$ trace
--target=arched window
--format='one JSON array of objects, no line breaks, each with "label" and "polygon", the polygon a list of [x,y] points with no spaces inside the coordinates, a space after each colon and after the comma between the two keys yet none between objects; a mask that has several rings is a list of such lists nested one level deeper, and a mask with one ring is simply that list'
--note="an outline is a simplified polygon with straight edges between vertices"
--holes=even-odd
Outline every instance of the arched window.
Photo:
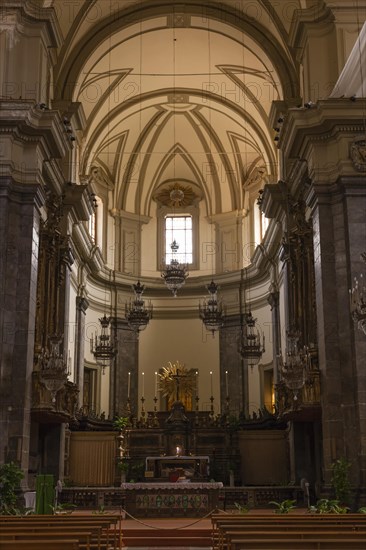
[{"label": "arched window", "polygon": [[[165,215],[165,263],[170,263],[174,256],[180,263],[192,264],[193,260],[193,228],[192,215],[188,214],[182,214],[178,215],[172,214]],[[173,255],[171,247],[172,242],[175,241],[179,247],[177,252]]]},{"label": "arched window", "polygon": [[189,270],[194,270],[199,269],[199,202],[201,199],[201,193],[198,187],[194,184],[166,183],[157,190],[154,197],[158,205],[157,210],[157,257],[158,269],[160,269],[162,264],[169,264],[173,256],[171,247],[172,242],[175,240],[179,246],[177,253],[173,255],[181,263],[189,264]]}]

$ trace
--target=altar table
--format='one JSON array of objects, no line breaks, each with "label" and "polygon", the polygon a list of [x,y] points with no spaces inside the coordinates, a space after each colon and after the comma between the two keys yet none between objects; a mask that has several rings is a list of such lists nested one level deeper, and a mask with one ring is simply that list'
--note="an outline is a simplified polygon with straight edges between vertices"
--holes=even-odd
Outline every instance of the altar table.
[{"label": "altar table", "polygon": [[218,507],[219,495],[219,491],[223,486],[222,482],[199,483],[184,481],[185,482],[163,483],[156,482],[148,483],[125,483],[120,486],[125,495],[125,508],[127,512],[133,516],[138,517],[202,517]]},{"label": "altar table", "polygon": [[209,478],[209,456],[194,456],[174,455],[172,456],[159,456],[147,457],[145,468],[146,472],[151,473],[151,477],[163,482],[169,481],[169,474],[174,471],[181,470],[183,475],[184,474],[190,477],[200,478],[193,481],[203,481]]}]

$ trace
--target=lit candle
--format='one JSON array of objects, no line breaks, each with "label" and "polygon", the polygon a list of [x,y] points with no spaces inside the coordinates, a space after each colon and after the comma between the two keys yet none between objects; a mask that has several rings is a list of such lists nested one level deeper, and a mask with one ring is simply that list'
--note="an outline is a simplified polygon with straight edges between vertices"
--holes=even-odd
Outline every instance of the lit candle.
[{"label": "lit candle", "polygon": [[130,399],[130,393],[131,377],[131,372],[128,372],[128,399]]},{"label": "lit candle", "polygon": [[158,374],[155,370],[155,397],[157,396],[158,390]]},{"label": "lit candle", "polygon": [[144,397],[144,372],[142,372],[142,397]]},{"label": "lit candle", "polygon": [[225,374],[225,380],[226,392],[226,396],[227,398],[229,394],[228,391],[228,372],[226,369]]},{"label": "lit candle", "polygon": [[213,396],[213,380],[212,376],[213,374],[211,370],[210,373],[210,378],[211,392],[211,396]]}]

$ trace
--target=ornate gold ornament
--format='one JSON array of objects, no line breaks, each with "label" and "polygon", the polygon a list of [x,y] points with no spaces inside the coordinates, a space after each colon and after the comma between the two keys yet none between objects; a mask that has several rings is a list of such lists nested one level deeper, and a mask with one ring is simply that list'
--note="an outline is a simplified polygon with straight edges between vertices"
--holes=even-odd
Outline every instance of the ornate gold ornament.
[{"label": "ornate gold ornament", "polygon": [[177,208],[180,207],[184,207],[192,205],[197,196],[194,192],[191,186],[184,186],[176,182],[173,184],[163,188],[155,197],[161,204]]},{"label": "ornate gold ornament", "polygon": [[191,397],[196,389],[196,375],[194,371],[187,369],[185,365],[176,360],[173,364],[170,360],[164,368],[163,366],[163,372],[159,374],[159,385],[161,393],[164,397],[168,397],[169,401],[182,400],[187,396]]}]

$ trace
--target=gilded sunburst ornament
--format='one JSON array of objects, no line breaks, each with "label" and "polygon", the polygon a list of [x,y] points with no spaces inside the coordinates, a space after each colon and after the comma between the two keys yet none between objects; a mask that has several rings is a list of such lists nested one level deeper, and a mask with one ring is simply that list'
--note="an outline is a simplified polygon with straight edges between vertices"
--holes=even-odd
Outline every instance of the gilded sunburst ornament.
[{"label": "gilded sunburst ornament", "polygon": [[192,396],[193,393],[196,387],[196,377],[195,372],[186,368],[186,366],[178,361],[172,362],[169,361],[165,367],[162,368],[163,372],[159,374],[160,379],[159,384],[162,395],[166,397],[170,400],[174,400],[178,397],[181,401],[184,396]]},{"label": "gilded sunburst ornament", "polygon": [[176,207],[182,207],[192,205],[193,201],[197,196],[196,195],[190,186],[184,186],[178,183],[175,183],[164,188],[161,192],[156,195],[156,199],[161,203],[167,206]]}]

